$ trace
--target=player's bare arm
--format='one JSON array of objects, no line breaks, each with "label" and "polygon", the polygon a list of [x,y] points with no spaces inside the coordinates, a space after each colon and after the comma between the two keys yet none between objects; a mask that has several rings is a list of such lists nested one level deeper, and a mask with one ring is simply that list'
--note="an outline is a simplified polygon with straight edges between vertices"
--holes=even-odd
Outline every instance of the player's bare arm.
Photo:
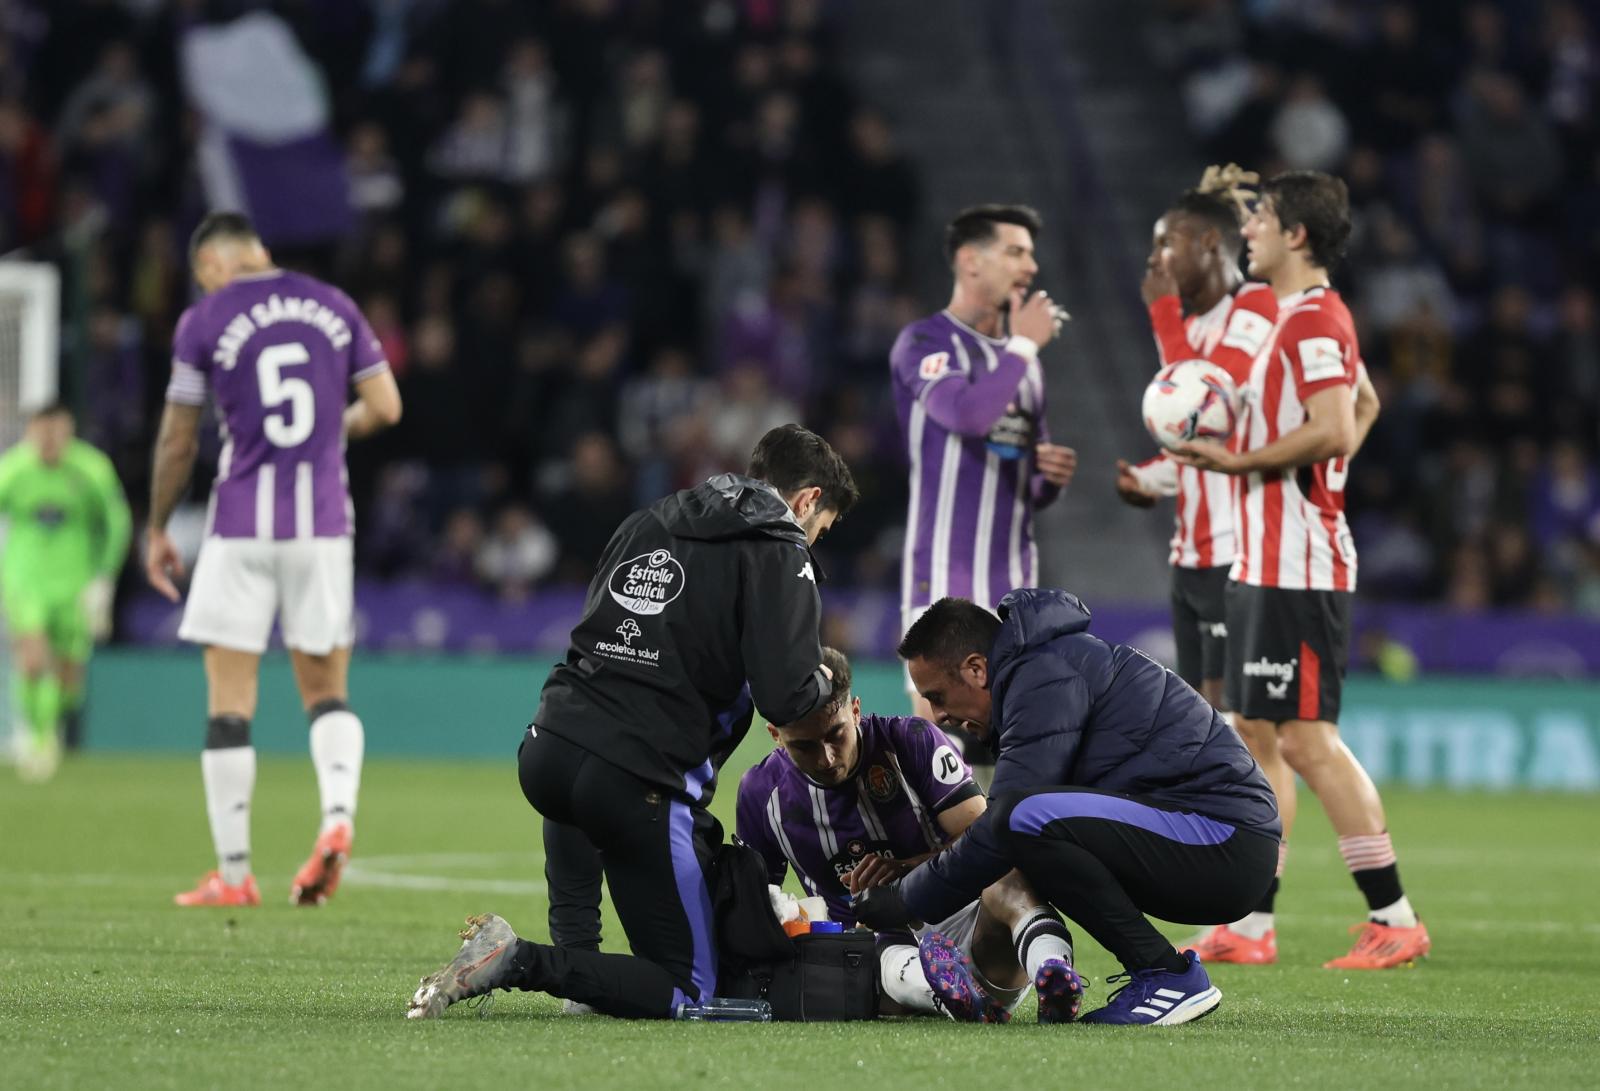
[{"label": "player's bare arm", "polygon": [[1318,391],[1305,400],[1306,422],[1272,443],[1253,451],[1235,452],[1214,441],[1194,441],[1173,450],[1173,457],[1187,465],[1229,474],[1268,473],[1304,466],[1352,454],[1358,444],[1355,411],[1349,388],[1341,385]]},{"label": "player's bare arm", "polygon": [[166,532],[166,526],[188,483],[197,455],[201,407],[169,403],[164,407],[153,458],[151,495],[146,536],[146,575],[153,588],[175,603],[181,597],[173,580],[184,578],[184,570],[181,555]]},{"label": "player's bare arm", "polygon": [[384,370],[358,382],[355,387],[357,399],[344,410],[345,435],[350,439],[362,439],[399,423],[402,415],[402,404],[399,390],[392,373]]},{"label": "player's bare arm", "polygon": [[941,829],[951,841],[962,835],[986,810],[986,798],[981,795],[976,795],[971,798],[963,801],[940,812],[935,816]]},{"label": "player's bare arm", "polygon": [[1363,445],[1381,410],[1380,399],[1364,366],[1359,369],[1354,410],[1355,438],[1349,455],[1353,458]]}]

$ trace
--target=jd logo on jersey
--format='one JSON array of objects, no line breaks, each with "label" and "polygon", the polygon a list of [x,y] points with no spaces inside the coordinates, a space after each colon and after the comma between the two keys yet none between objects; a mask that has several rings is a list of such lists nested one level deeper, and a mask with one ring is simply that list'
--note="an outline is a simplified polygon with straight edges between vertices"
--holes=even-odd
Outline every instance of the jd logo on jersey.
[{"label": "jd logo on jersey", "polygon": [[966,772],[963,762],[950,745],[940,745],[932,756],[931,767],[937,782],[946,785],[955,785],[965,778]]},{"label": "jd logo on jersey", "polygon": [[685,580],[683,567],[665,548],[637,556],[616,566],[608,581],[608,590],[615,601],[631,613],[648,616],[659,614],[682,592]]}]

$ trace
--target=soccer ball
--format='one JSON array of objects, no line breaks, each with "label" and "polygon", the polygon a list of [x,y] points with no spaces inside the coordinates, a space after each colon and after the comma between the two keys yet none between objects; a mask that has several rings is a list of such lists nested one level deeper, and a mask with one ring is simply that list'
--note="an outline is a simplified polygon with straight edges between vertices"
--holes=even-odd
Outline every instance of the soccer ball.
[{"label": "soccer ball", "polygon": [[1161,370],[1145,389],[1142,405],[1142,415],[1148,432],[1162,446],[1170,450],[1195,439],[1226,441],[1232,434],[1237,419],[1237,394],[1234,382],[1224,369],[1205,360],[1194,359],[1177,362]]}]

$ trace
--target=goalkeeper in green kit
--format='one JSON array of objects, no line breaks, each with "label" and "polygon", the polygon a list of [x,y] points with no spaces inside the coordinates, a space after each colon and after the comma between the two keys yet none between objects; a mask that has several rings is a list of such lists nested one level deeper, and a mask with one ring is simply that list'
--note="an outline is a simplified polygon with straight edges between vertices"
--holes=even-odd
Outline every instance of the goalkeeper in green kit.
[{"label": "goalkeeper in green kit", "polygon": [[25,779],[47,780],[61,759],[60,722],[81,704],[85,669],[94,641],[109,635],[112,592],[129,543],[131,515],[111,461],[91,445],[74,437],[74,420],[68,408],[57,403],[37,411],[29,420],[23,441],[0,456],[0,516],[8,524],[0,566],[0,602],[13,652],[13,685],[23,723],[16,733],[18,771]]}]

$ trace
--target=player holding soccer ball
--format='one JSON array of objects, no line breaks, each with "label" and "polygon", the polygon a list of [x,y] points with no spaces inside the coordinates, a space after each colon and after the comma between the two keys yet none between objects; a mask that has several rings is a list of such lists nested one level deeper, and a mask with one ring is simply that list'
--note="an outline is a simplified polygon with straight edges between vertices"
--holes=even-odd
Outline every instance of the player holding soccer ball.
[{"label": "player holding soccer ball", "polygon": [[175,334],[172,373],[155,450],[145,569],[152,586],[176,603],[183,562],[165,528],[193,469],[202,407],[210,390],[218,407],[225,442],[179,636],[203,645],[209,708],[202,772],[218,868],[174,900],[185,907],[259,905],[260,895],[250,869],[250,807],[256,775],[249,725],[257,704],[258,665],[277,615],[310,725],[310,746],[321,795],[322,825],[311,856],[292,881],[292,903],[319,905],[335,890],[351,845],[364,745],[363,724],[348,707],[347,676],[353,635],[352,524],[344,458],[345,439],[364,437],[398,422],[401,412],[400,394],[371,327],[345,293],[312,278],[276,267],[246,216],[223,211],[204,218],[191,237],[193,275],[206,296],[182,314]]},{"label": "player holding soccer ball", "polygon": [[[1163,368],[1185,360],[1205,360],[1225,370],[1236,384],[1242,384],[1271,331],[1278,301],[1266,284],[1245,281],[1239,268],[1241,202],[1247,195],[1241,186],[1255,182],[1257,177],[1230,164],[1227,168],[1209,167],[1199,187],[1183,193],[1153,225],[1152,245],[1142,286]],[[1226,709],[1223,684],[1226,631],[1224,592],[1234,553],[1233,482],[1228,476],[1181,464],[1164,453],[1137,465],[1118,461],[1118,493],[1127,503],[1147,508],[1163,496],[1177,496],[1169,562],[1172,567],[1171,599],[1178,674],[1218,709]]]},{"label": "player holding soccer ball", "polygon": [[[1356,554],[1343,509],[1348,464],[1377,416],[1376,396],[1362,379],[1360,352],[1351,316],[1328,279],[1351,231],[1346,184],[1324,173],[1300,171],[1271,178],[1243,230],[1251,274],[1269,282],[1280,306],[1268,347],[1254,359],[1244,390],[1243,416],[1231,446],[1197,440],[1178,449],[1176,458],[1196,468],[1235,475],[1238,549],[1227,590],[1228,700],[1240,718],[1238,725],[1277,793],[1286,838],[1295,815],[1295,774],[1316,793],[1339,837],[1339,849],[1369,905],[1369,916],[1351,953],[1326,964],[1333,969],[1381,969],[1405,964],[1428,953],[1430,938],[1403,891],[1381,801],[1373,783],[1339,737],[1337,723],[1348,648],[1350,599],[1356,582]],[[1275,962],[1274,883],[1260,907],[1241,921],[1216,927],[1194,946],[1207,961]]]},{"label": "player holding soccer ball", "polygon": [[74,436],[74,417],[59,403],[39,410],[29,420],[23,441],[0,457],[0,512],[8,526],[0,572],[0,595],[20,677],[18,686],[23,728],[16,737],[19,776],[39,782],[53,776],[61,756],[60,725],[80,704],[85,670],[94,641],[109,635],[112,589],[127,550],[131,525],[128,507],[112,464],[100,451]]}]

